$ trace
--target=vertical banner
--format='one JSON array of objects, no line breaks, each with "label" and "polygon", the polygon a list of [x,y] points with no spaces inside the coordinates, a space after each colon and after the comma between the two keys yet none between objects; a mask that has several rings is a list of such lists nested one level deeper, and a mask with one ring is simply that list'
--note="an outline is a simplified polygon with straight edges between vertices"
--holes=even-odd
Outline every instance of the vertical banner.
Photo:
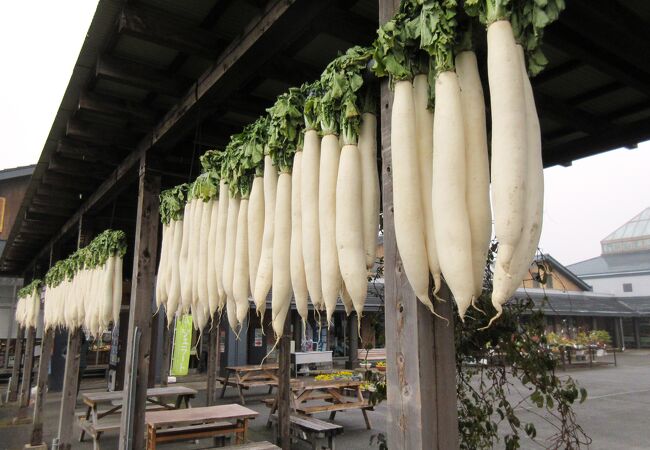
[{"label": "vertical banner", "polygon": [[171,371],[170,372],[172,376],[183,376],[188,374],[190,354],[191,350],[193,326],[192,315],[184,315],[177,319],[176,322],[173,346]]}]

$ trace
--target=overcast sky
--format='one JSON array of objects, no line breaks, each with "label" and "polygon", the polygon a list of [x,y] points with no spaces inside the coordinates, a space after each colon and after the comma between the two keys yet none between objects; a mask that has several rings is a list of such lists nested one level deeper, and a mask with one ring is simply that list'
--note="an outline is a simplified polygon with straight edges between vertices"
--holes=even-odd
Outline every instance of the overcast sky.
[{"label": "overcast sky", "polygon": [[[10,1],[3,5],[3,20],[0,27],[0,51],[6,64],[0,72],[0,130],[2,137],[0,169],[36,163],[65,89],[97,3],[91,0],[64,0]],[[599,255],[601,239],[645,208],[650,206],[650,143],[644,143],[634,150],[618,150],[574,162],[572,167],[553,167],[545,171],[545,199],[544,226],[540,247],[565,265]]]}]

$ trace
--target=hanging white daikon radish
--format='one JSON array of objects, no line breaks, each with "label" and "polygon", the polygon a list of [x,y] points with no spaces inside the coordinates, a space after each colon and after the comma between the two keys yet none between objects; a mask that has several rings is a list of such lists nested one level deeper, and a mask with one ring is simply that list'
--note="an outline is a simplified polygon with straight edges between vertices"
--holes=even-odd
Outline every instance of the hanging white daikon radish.
[{"label": "hanging white daikon radish", "polygon": [[292,177],[290,172],[282,171],[278,179],[274,219],[275,223],[272,262],[273,266],[272,277],[272,324],[275,335],[277,341],[283,334],[285,320],[290,307],[292,290],[291,285],[290,262],[291,227],[291,193]]},{"label": "hanging white daikon radish", "polygon": [[264,228],[264,217],[265,213],[264,196],[264,180],[262,174],[255,176],[252,184],[248,207],[248,249],[249,271],[249,281],[250,293],[254,292],[257,274],[262,248]]},{"label": "hanging white daikon radish", "polygon": [[223,285],[223,271],[227,232],[227,221],[229,213],[229,187],[226,181],[221,179],[219,189],[219,202],[218,219],[215,252],[215,277],[217,282],[218,294],[218,299],[217,308],[220,314],[226,303],[226,297]]},{"label": "hanging white daikon radish", "polygon": [[380,192],[377,162],[377,119],[374,113],[366,112],[362,114],[358,145],[361,161],[361,175],[363,219],[363,234],[366,264],[366,268],[371,269],[375,265],[377,241],[379,226],[380,202]]},{"label": "hanging white daikon radish", "polygon": [[304,329],[308,318],[308,293],[303,255],[302,234],[301,189],[302,181],[302,163],[303,151],[300,147],[294,156],[292,174],[291,199],[291,231],[290,254],[290,270],[291,282],[297,311],[302,320]]},{"label": "hanging white daikon radish", "polygon": [[248,315],[249,309],[249,292],[250,286],[248,252],[249,243],[248,234],[248,219],[249,199],[247,193],[242,193],[243,196],[240,202],[237,221],[237,230],[235,246],[234,268],[233,281],[233,296],[236,306],[236,315],[239,326],[242,327]]}]

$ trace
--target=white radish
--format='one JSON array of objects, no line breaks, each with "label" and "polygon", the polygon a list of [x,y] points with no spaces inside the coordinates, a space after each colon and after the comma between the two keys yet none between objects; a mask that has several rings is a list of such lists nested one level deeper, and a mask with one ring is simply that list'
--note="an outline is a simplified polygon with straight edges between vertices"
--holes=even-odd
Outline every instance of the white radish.
[{"label": "white radish", "polygon": [[313,129],[305,130],[301,171],[301,187],[300,191],[301,201],[303,257],[305,268],[305,273],[308,290],[312,303],[316,309],[323,309],[320,256],[319,200],[319,193],[320,141],[317,131]]},{"label": "white radish", "polygon": [[291,194],[291,231],[290,254],[290,272],[291,280],[297,311],[302,319],[304,328],[308,317],[308,293],[303,255],[302,231],[301,195],[302,173],[302,160],[303,152],[300,150],[295,153],[293,163]]},{"label": "white radish", "polygon": [[206,274],[207,280],[208,302],[208,309],[209,317],[213,318],[214,314],[217,309],[219,296],[218,291],[217,280],[215,276],[215,258],[217,235],[218,219],[219,201],[215,199],[216,200],[212,200],[209,222],[208,252],[207,270]]},{"label": "white radish", "polygon": [[197,198],[192,220],[192,228],[190,232],[190,252],[188,256],[188,260],[191,271],[191,283],[192,287],[191,291],[192,299],[191,303],[194,305],[199,301],[199,277],[200,259],[201,235],[203,212],[205,203],[202,199]]},{"label": "white radish", "polygon": [[113,284],[113,321],[114,327],[117,327],[119,323],[119,319],[122,301],[123,277],[123,258],[117,254],[115,257]]},{"label": "white radish", "polygon": [[249,198],[243,197],[240,202],[237,221],[237,228],[234,263],[233,286],[233,296],[236,306],[236,315],[239,326],[242,327],[249,313],[249,294],[250,286],[248,252],[249,241],[248,238],[248,220]]},{"label": "white radish", "polygon": [[433,141],[433,113],[428,107],[429,96],[428,94],[429,86],[427,74],[417,74],[413,80],[415,117],[415,126],[419,173],[419,181],[424,229],[424,234],[429,270],[433,277],[435,287],[434,294],[441,288],[441,272],[437,252],[434,230],[434,213],[432,205],[432,183]]},{"label": "white radish", "polygon": [[249,275],[250,293],[254,292],[258,267],[262,250],[262,246],[264,227],[264,213],[265,209],[264,202],[264,188],[263,177],[255,177],[253,180],[249,199],[248,210],[248,247]]},{"label": "white radish", "polygon": [[424,222],[422,216],[422,206],[420,190],[417,148],[417,143],[415,133],[415,112],[412,83],[408,79],[395,82],[393,104],[391,114],[391,142],[395,236],[405,273],[418,299],[433,312],[433,305],[429,297],[429,274],[424,232]]},{"label": "white radish", "polygon": [[225,248],[223,266],[222,280],[226,298],[234,301],[233,290],[233,284],[234,268],[236,245],[236,240],[238,232],[237,224],[240,204],[240,199],[235,196],[230,196],[228,201],[229,205],[228,210]]},{"label": "white radish", "polygon": [[191,276],[189,270],[190,235],[192,226],[192,215],[194,207],[196,203],[194,200],[188,200],[184,208],[184,214],[181,249],[179,261],[180,287],[182,314],[188,314],[191,304]]},{"label": "white radish", "polygon": [[436,79],[436,87],[433,138],[435,151],[433,158],[433,178],[432,203],[436,216],[434,221],[435,237],[441,270],[458,306],[460,317],[463,321],[467,308],[472,304],[474,292],[471,246],[471,238],[466,197],[467,190],[466,186],[465,145],[463,121],[463,112],[457,75],[452,71],[446,71],[439,74]]},{"label": "white radish", "polygon": [[343,304],[345,309],[346,315],[347,316],[351,315],[350,314],[354,309],[354,304],[350,295],[346,288],[345,283],[342,283],[342,285],[340,295]]},{"label": "white radish", "polygon": [[524,82],[524,98],[526,106],[527,156],[527,165],[526,178],[527,182],[526,203],[524,222],[524,233],[513,255],[511,263],[511,277],[507,275],[501,266],[496,265],[493,286],[492,303],[497,311],[490,324],[502,314],[502,307],[514,293],[525,276],[533,259],[538,245],[542,227],[544,182],[543,175],[543,164],[541,152],[541,140],[540,127],[532,89],[527,75],[524,55],[521,47],[517,45],[520,62],[520,68]]},{"label": "white radish", "polygon": [[[208,280],[208,247],[210,235],[210,220],[212,215],[213,203],[211,199],[207,201],[199,200],[202,204],[202,210],[199,235],[199,243],[198,256],[197,298],[197,302],[204,310],[209,311]],[[205,317],[206,320],[210,317]]]},{"label": "white radish", "polygon": [[524,97],[523,82],[518,55],[510,21],[500,20],[489,25],[487,30],[488,52],[488,75],[490,91],[492,128],[492,143],[491,178],[496,237],[499,243],[496,264],[501,265],[506,274],[510,274],[510,264],[516,247],[522,236],[525,216],[527,159],[526,150],[526,110]]},{"label": "white radish", "polygon": [[173,244],[170,253],[170,285],[166,313],[168,327],[171,326],[174,317],[179,309],[181,296],[180,270],[180,262],[181,248],[183,239],[184,219],[172,221],[173,235]]},{"label": "white radish", "polygon": [[162,224],[162,233],[161,250],[155,288],[156,306],[158,312],[162,305],[166,305],[168,296],[166,285],[167,281],[166,272],[167,274],[167,263],[169,248],[171,240],[170,235],[171,224]]},{"label": "white radish", "polygon": [[255,284],[255,288],[253,292],[256,310],[259,317],[263,317],[266,306],[266,298],[272,283],[273,261],[274,222],[276,194],[278,179],[277,171],[273,164],[271,157],[267,155],[264,160],[264,227],[262,247]]},{"label": "white radish", "polygon": [[489,169],[485,106],[484,97],[475,53],[471,51],[464,51],[459,53],[455,60],[456,71],[460,88],[461,100],[463,111],[464,131],[466,151],[466,165],[467,207],[471,237],[471,244],[472,264],[474,280],[474,296],[477,300],[482,292],[485,269],[490,241],[492,225],[492,217],[490,208],[489,187]]},{"label": "white radish", "polygon": [[377,119],[374,113],[362,113],[358,144],[358,150],[360,154],[361,164],[362,207],[363,213],[363,233],[366,267],[371,270],[374,265],[376,258],[377,239],[379,224],[380,202],[380,192],[377,162]]},{"label": "white radish", "polygon": [[335,232],[338,262],[342,279],[346,290],[352,300],[358,317],[362,317],[367,291],[366,264],[363,230],[363,220],[361,166],[359,151],[356,145],[345,145],[341,150],[336,187],[335,206]]},{"label": "white radish", "polygon": [[336,189],[340,152],[338,137],[332,134],[327,134],[321,139],[321,156],[319,178],[319,219],[320,237],[321,273],[322,290],[327,316],[328,325],[334,313],[339,292],[341,288],[341,278],[336,240]]},{"label": "white radish", "polygon": [[111,255],[107,259],[103,269],[101,292],[101,308],[102,327],[106,330],[113,317],[113,294],[115,270],[115,256]]},{"label": "white radish", "polygon": [[221,180],[219,190],[219,201],[218,220],[215,253],[215,277],[217,282],[218,296],[218,311],[221,312],[226,303],[226,297],[222,279],[226,242],[227,226],[227,222],[229,207],[229,201],[228,184],[223,180]]},{"label": "white radish", "polygon": [[272,261],[273,265],[272,280],[272,326],[277,340],[282,336],[285,322],[291,303],[291,277],[289,268],[290,262],[291,218],[291,193],[292,177],[290,173],[284,172],[278,177],[275,211],[274,216],[275,222]]}]

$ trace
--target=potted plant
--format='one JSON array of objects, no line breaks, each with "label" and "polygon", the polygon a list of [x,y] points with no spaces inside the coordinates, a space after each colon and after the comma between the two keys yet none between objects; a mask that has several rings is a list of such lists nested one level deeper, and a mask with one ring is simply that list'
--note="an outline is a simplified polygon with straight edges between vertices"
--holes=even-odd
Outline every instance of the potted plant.
[{"label": "potted plant", "polygon": [[377,371],[378,370],[381,372],[385,372],[386,370],[386,363],[385,361],[381,361],[376,364]]}]

